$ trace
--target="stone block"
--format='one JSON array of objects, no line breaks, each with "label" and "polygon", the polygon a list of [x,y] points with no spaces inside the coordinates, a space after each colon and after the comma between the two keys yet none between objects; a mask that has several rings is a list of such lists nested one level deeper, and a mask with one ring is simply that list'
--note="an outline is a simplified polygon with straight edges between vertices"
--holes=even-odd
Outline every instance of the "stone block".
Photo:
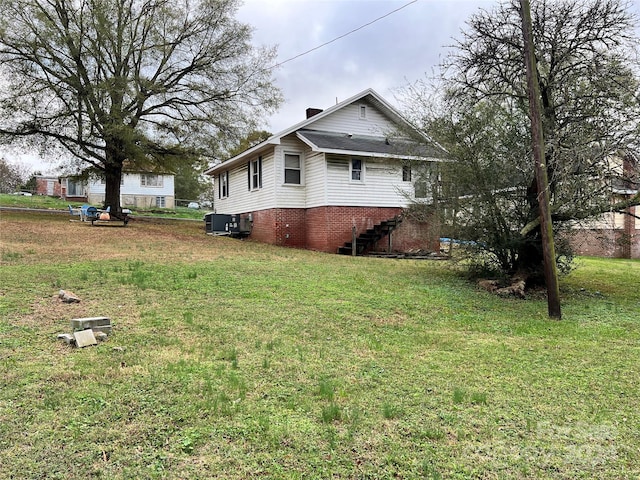
[{"label": "stone block", "polygon": [[59,298],[62,302],[67,303],[78,303],[80,302],[80,298],[76,296],[73,292],[69,291],[61,290],[59,292]]},{"label": "stone block", "polygon": [[86,330],[78,331],[73,333],[76,343],[76,345],[81,348],[87,346],[96,345],[97,341],[91,328]]},{"label": "stone block", "polygon": [[103,331],[98,331],[96,332],[94,328],[94,334],[95,338],[99,341],[106,341],[108,337],[107,333],[101,332]]},{"label": "stone block", "polygon": [[75,339],[72,335],[68,334],[59,334],[57,337],[58,339],[63,340],[66,344],[71,345],[75,345]]},{"label": "stone block", "polygon": [[88,329],[92,329],[95,331],[100,331],[108,334],[111,333],[111,323],[110,318],[106,317],[90,317],[86,318],[79,318],[70,320],[72,331],[78,331]]}]

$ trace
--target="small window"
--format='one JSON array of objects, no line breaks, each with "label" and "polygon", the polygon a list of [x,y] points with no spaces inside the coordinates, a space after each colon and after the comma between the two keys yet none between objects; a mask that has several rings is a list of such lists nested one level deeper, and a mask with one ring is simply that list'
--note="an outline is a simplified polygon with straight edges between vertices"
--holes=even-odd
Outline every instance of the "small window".
[{"label": "small window", "polygon": [[301,184],[301,158],[300,154],[285,154],[284,183],[287,184]]},{"label": "small window", "polygon": [[166,197],[162,196],[157,196],[156,199],[156,207],[161,208],[165,208],[166,206]]},{"label": "small window", "polygon": [[229,195],[229,172],[225,171],[219,175],[218,189],[219,191],[219,198],[227,198]]},{"label": "small window", "polygon": [[366,119],[366,113],[367,113],[365,105],[360,105],[359,108],[359,118],[362,119]]},{"label": "small window", "polygon": [[415,191],[414,195],[416,199],[424,199],[429,197],[429,184],[425,179],[421,179],[416,181],[414,185]]},{"label": "small window", "polygon": [[364,180],[363,171],[363,164],[362,160],[358,159],[352,159],[350,164],[351,176],[351,180],[356,182],[360,182]]},{"label": "small window", "polygon": [[414,174],[414,197],[417,199],[430,199],[437,195],[441,187],[441,177],[436,164],[431,163],[429,164],[421,165]]},{"label": "small window", "polygon": [[412,180],[412,176],[411,167],[410,165],[404,165],[402,171],[402,180],[405,182],[409,182]]},{"label": "small window", "polygon": [[262,157],[258,157],[257,159],[253,160],[248,163],[248,186],[249,190],[256,190],[262,188]]},{"label": "small window", "polygon": [[84,187],[83,182],[79,180],[67,179],[67,188],[66,195],[71,197],[80,196],[84,196],[83,187]]},{"label": "small window", "polygon": [[155,174],[141,174],[141,186],[152,187],[162,187],[163,182],[162,181],[162,176]]}]

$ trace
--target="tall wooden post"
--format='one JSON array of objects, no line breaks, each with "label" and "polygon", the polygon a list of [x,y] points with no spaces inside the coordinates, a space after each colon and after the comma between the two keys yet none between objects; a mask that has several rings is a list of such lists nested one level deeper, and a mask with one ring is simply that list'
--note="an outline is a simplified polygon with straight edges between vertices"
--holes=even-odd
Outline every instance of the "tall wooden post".
[{"label": "tall wooden post", "polygon": [[357,254],[357,231],[356,226],[352,226],[352,256],[356,256]]},{"label": "tall wooden post", "polygon": [[561,313],[554,241],[551,217],[547,170],[545,163],[545,147],[542,127],[539,85],[537,79],[537,68],[533,40],[530,0],[520,0],[525,59],[527,74],[527,82],[531,124],[532,146],[535,167],[537,186],[537,195],[540,213],[540,224],[542,240],[545,280],[547,290],[548,308],[548,313],[551,318],[561,319]]}]

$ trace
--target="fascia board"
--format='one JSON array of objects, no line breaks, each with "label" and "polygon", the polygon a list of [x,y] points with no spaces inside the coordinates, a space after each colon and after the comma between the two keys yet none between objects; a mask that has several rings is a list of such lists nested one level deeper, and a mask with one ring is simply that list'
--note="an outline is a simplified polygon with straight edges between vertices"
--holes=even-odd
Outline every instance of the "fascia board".
[{"label": "fascia board", "polygon": [[315,148],[313,151],[326,154],[349,155],[365,157],[398,159],[403,160],[428,161],[439,162],[443,162],[446,160],[432,157],[423,157],[419,156],[403,155],[380,153],[365,151],[358,151],[334,149],[322,148]]}]

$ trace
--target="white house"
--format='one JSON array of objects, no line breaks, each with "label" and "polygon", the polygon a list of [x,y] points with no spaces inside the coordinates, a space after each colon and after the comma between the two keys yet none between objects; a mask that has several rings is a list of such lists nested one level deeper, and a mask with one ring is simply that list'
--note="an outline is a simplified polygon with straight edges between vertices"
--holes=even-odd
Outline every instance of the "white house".
[{"label": "white house", "polygon": [[[392,230],[403,211],[417,196],[428,200],[431,167],[442,158],[442,151],[427,147],[426,137],[419,142],[411,140],[404,132],[412,131],[415,136],[421,136],[394,108],[373,90],[369,89],[325,110],[308,109],[306,119],[236,156],[214,166],[204,173],[213,176],[216,190],[216,212],[220,214],[234,214],[251,223],[250,238],[267,243],[332,252],[336,252],[342,245],[342,252],[348,251],[354,227],[360,244],[371,239],[370,249],[388,246],[388,239],[375,238]],[[393,234],[393,250],[437,249],[438,235],[435,226],[404,219]]]},{"label": "white house", "polygon": [[[123,207],[152,208],[156,207],[163,208],[175,208],[175,196],[174,175],[167,173],[151,173],[127,171],[123,173],[122,177],[120,202]],[[85,201],[90,204],[99,205],[105,201],[105,183],[104,179],[92,177],[87,180],[81,177],[60,177],[60,195],[66,199],[76,201]]]},{"label": "white house", "polygon": [[[125,172],[122,177],[121,190],[121,206],[126,207],[149,208],[157,207],[162,208],[174,208],[175,204],[175,196],[174,175],[170,174]],[[98,204],[104,202],[105,194],[105,184],[104,180],[92,180],[88,186],[88,197],[89,203]]]}]

